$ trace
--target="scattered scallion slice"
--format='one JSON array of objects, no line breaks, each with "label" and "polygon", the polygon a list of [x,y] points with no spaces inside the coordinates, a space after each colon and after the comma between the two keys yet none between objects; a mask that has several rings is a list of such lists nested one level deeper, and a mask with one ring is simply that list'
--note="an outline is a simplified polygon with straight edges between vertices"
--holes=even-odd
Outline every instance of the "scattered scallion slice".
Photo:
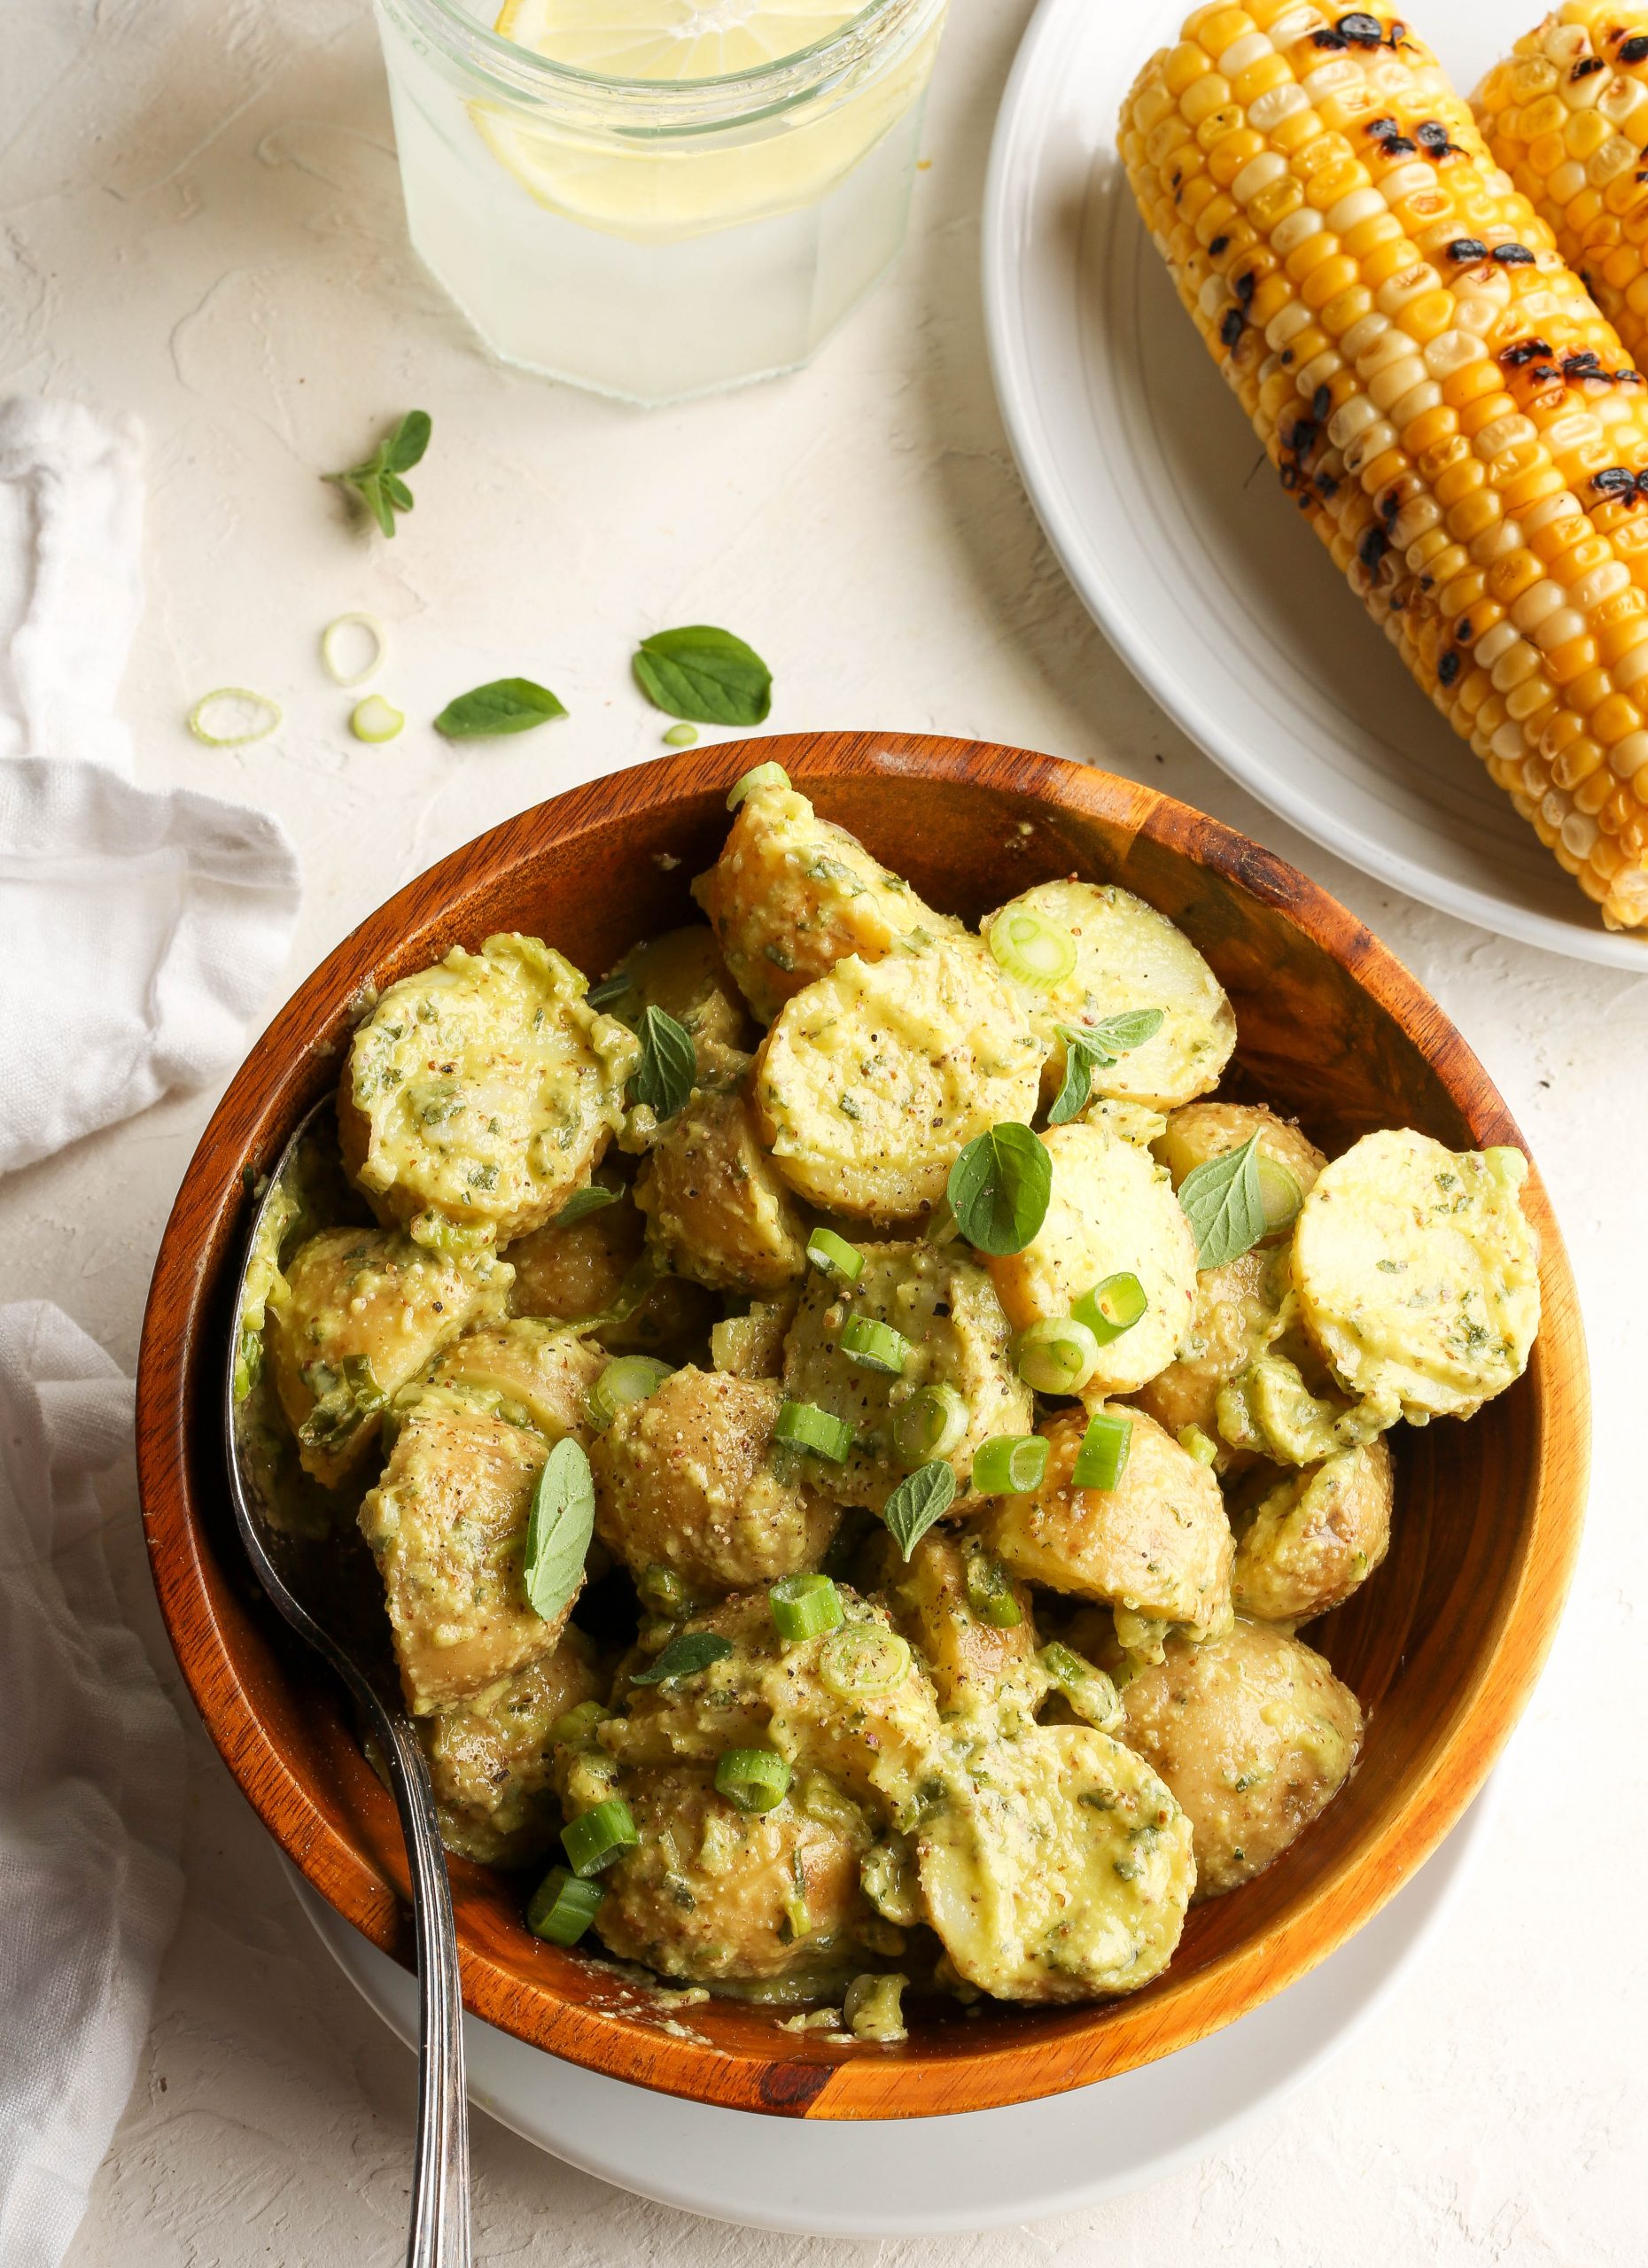
[{"label": "scattered scallion slice", "polygon": [[1180,1427],[1177,1436],[1179,1445],[1201,1464],[1210,1467],[1216,1464],[1219,1452],[1218,1445],[1197,1425],[1191,1423]]},{"label": "scattered scallion slice", "polygon": [[1100,1411],[1092,1418],[1073,1464],[1071,1479],[1074,1487],[1080,1489],[1107,1491],[1116,1488],[1124,1470],[1130,1449],[1132,1423],[1131,1417],[1110,1411]]},{"label": "scattered scallion slice", "polygon": [[812,1404],[788,1400],[781,1406],[774,1424],[773,1439],[784,1445],[819,1454],[837,1464],[843,1462],[851,1451],[854,1437],[852,1427],[847,1422]]},{"label": "scattered scallion slice", "polygon": [[843,1627],[827,1641],[819,1656],[819,1674],[823,1683],[837,1698],[853,1700],[893,1691],[909,1675],[913,1662],[912,1650],[905,1638],[876,1624],[859,1624]]},{"label": "scattered scallion slice", "polygon": [[1017,1375],[1036,1392],[1053,1395],[1075,1394],[1088,1382],[1099,1363],[1100,1350],[1099,1338],[1084,1322],[1069,1318],[1039,1320],[1020,1333],[1014,1350]]},{"label": "scattered scallion slice", "polygon": [[551,1728],[551,1743],[574,1744],[584,1742],[610,1713],[599,1703],[592,1699],[579,1704],[556,1720]]},{"label": "scattered scallion slice", "polygon": [[661,1564],[654,1563],[648,1565],[636,1580],[636,1587],[643,1604],[653,1613],[667,1619],[680,1619],[691,1610],[692,1601],[683,1579],[673,1570]]},{"label": "scattered scallion slice", "polygon": [[997,1558],[979,1549],[969,1553],[967,1565],[966,1585],[968,1605],[976,1619],[990,1627],[1007,1630],[1019,1627],[1023,1617],[1004,1568]]},{"label": "scattered scallion slice", "polygon": [[590,1417],[598,1431],[607,1431],[622,1408],[649,1398],[672,1371],[672,1366],[654,1357],[627,1355],[609,1363],[589,1393],[587,1405]]},{"label": "scattered scallion slice", "polygon": [[527,1907],[526,1922],[532,1934],[546,1942],[567,1948],[578,1942],[590,1925],[604,1899],[605,1892],[594,1882],[582,1880],[562,1866],[550,1870],[533,1895]]},{"label": "scattered scallion slice", "polygon": [[1302,1206],[1302,1194],[1297,1179],[1287,1168],[1261,1151],[1256,1153],[1257,1178],[1267,1239],[1281,1234],[1292,1225]]},{"label": "scattered scallion slice", "polygon": [[364,742],[376,744],[388,742],[399,734],[405,725],[405,714],[379,695],[370,695],[357,703],[350,717],[350,729],[356,738]]},{"label": "scattered scallion slice", "polygon": [[892,1326],[873,1317],[853,1316],[843,1324],[836,1341],[841,1353],[860,1367],[891,1376],[901,1376],[913,1351],[910,1340]]},{"label": "scattered scallion slice", "polygon": [[1039,1487],[1045,1475],[1050,1452],[1048,1441],[1038,1435],[1018,1436],[1004,1434],[991,1437],[981,1444],[973,1459],[970,1483],[973,1492],[988,1496],[1026,1494]]},{"label": "scattered scallion slice", "polygon": [[1019,982],[1040,989],[1050,988],[1068,977],[1076,967],[1077,945],[1069,931],[1029,908],[1022,906],[991,922],[988,941],[993,958],[1007,975]]},{"label": "scattered scallion slice", "polygon": [[757,765],[735,781],[727,795],[726,808],[734,812],[752,791],[767,788],[789,788],[791,783],[783,767],[772,760]]},{"label": "scattered scallion slice", "polygon": [[1120,1725],[1123,1714],[1115,1682],[1106,1673],[1064,1644],[1054,1641],[1044,1646],[1038,1656],[1040,1665],[1076,1713],[1100,1730],[1111,1731]]},{"label": "scattered scallion slice", "polygon": [[914,1468],[930,1460],[949,1458],[966,1437],[969,1415],[967,1403],[957,1389],[947,1383],[930,1383],[919,1386],[895,1412],[893,1422],[894,1441],[899,1462],[907,1468]]},{"label": "scattered scallion slice", "polygon": [[[350,611],[340,616],[327,625],[321,637],[320,649],[323,668],[335,684],[347,690],[369,681],[386,658],[388,641],[386,627],[378,617],[368,611]],[[371,641],[371,650],[361,664],[352,670],[346,665],[342,651],[343,641],[354,632],[363,633]]]},{"label": "scattered scallion slice", "polygon": [[1148,1310],[1148,1300],[1137,1276],[1130,1271],[1122,1271],[1110,1275],[1073,1304],[1072,1317],[1090,1330],[1101,1348],[1136,1325]]},{"label": "scattered scallion slice", "polygon": [[808,1261],[823,1273],[848,1284],[855,1282],[863,1270],[864,1256],[861,1251],[845,1239],[828,1228],[819,1227],[812,1231],[807,1241],[806,1254]]},{"label": "scattered scallion slice", "polygon": [[793,1643],[809,1639],[841,1627],[845,1617],[836,1586],[828,1576],[817,1573],[803,1573],[782,1578],[770,1588],[769,1604],[774,1624],[781,1638]]},{"label": "scattered scallion slice", "polygon": [[627,1804],[620,1798],[610,1798],[569,1821],[562,1831],[561,1839],[574,1874],[586,1879],[595,1875],[619,1857],[625,1849],[637,1847],[641,1839]]},{"label": "scattered scallion slice", "polygon": [[766,1747],[728,1750],[719,1760],[714,1774],[715,1790],[742,1812],[759,1814],[773,1810],[785,1798],[792,1776],[790,1765],[776,1751]]},{"label": "scattered scallion slice", "polygon": [[[190,734],[206,746],[215,748],[240,747],[262,740],[276,730],[283,721],[283,711],[275,700],[245,687],[232,687],[218,688],[203,695],[187,712],[186,724]],[[229,704],[241,718],[239,726],[223,730],[214,729],[210,713],[218,704]]]},{"label": "scattered scallion slice", "polygon": [[663,744],[674,748],[690,747],[697,742],[699,734],[696,726],[689,722],[682,721],[672,726],[662,734]]}]

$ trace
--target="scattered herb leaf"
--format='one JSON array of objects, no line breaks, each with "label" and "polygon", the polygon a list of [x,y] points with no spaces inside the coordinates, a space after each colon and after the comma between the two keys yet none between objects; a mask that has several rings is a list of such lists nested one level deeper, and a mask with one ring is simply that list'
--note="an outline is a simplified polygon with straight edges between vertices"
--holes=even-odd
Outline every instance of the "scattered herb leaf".
[{"label": "scattered herb leaf", "polygon": [[401,476],[421,462],[431,437],[431,422],[428,413],[417,409],[406,414],[382,440],[369,460],[347,470],[322,477],[356,493],[386,537],[396,533],[396,514],[414,509],[414,498]]},{"label": "scattered herb leaf", "polygon": [[1055,1028],[1066,1048],[1065,1073],[1060,1091],[1048,1114],[1050,1124],[1062,1124],[1076,1116],[1089,1101],[1093,1070],[1111,1068],[1123,1053],[1140,1045],[1155,1035],[1164,1022],[1164,1012],[1154,1008],[1122,1013],[1089,1026],[1058,1024]]},{"label": "scattered herb leaf", "polygon": [[639,1027],[642,1055],[630,1083],[631,1099],[636,1105],[649,1107],[660,1122],[676,1115],[689,1099],[696,1076],[696,1058],[694,1039],[682,1025],[656,1005],[647,1006]]},{"label": "scattered herb leaf", "polygon": [[732,1642],[719,1634],[700,1631],[681,1633],[671,1640],[649,1667],[632,1675],[631,1683],[645,1686],[671,1682],[696,1674],[734,1652]]},{"label": "scattered herb leaf", "polygon": [[588,1458],[581,1446],[569,1436],[552,1447],[534,1489],[527,1529],[525,1575],[527,1597],[534,1611],[546,1620],[552,1619],[577,1592],[593,1533],[595,1511],[594,1484]]},{"label": "scattered herb leaf", "polygon": [[525,731],[567,713],[558,698],[548,689],[525,678],[509,678],[489,682],[452,700],[434,719],[434,729],[447,738],[493,737]]},{"label": "scattered herb leaf", "polygon": [[727,631],[711,625],[695,625],[658,633],[643,641],[634,658],[634,670],[643,692],[655,706],[670,716],[699,723],[746,726],[762,723],[770,712],[772,677],[767,666],[746,643]]},{"label": "scattered herb leaf", "polygon": [[597,1182],[594,1182],[574,1192],[555,1216],[556,1225],[568,1226],[620,1200],[623,1192]]},{"label": "scattered herb leaf", "polygon": [[1225,1265],[1251,1249],[1267,1232],[1257,1155],[1257,1133],[1240,1147],[1208,1161],[1186,1176],[1178,1192],[1180,1205],[1197,1239],[1199,1268],[1203,1270]]},{"label": "scattered herb leaf", "polygon": [[1050,1153],[1028,1126],[1009,1121],[995,1126],[964,1146],[951,1169],[946,1188],[947,1201],[962,1234],[976,1249],[998,1257],[1019,1252],[1033,1240],[1042,1225],[1050,1201],[1053,1164]]},{"label": "scattered herb leaf", "polygon": [[915,1544],[953,1503],[957,1488],[954,1472],[947,1462],[935,1461],[922,1464],[901,1481],[888,1498],[882,1515],[884,1524],[898,1543],[904,1559],[907,1562]]}]

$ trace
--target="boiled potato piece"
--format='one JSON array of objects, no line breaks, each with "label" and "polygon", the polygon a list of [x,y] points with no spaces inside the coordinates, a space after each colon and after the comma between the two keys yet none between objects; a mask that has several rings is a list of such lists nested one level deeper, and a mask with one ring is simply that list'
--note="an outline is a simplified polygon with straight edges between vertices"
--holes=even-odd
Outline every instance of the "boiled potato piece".
[{"label": "boiled potato piece", "polygon": [[1287,1234],[1302,1198],[1309,1193],[1327,1160],[1294,1124],[1263,1107],[1220,1102],[1197,1102],[1172,1113],[1164,1131],[1151,1144],[1154,1155],[1170,1171],[1176,1191],[1192,1171],[1258,1137],[1257,1159],[1267,1220],[1277,1223],[1267,1243]]},{"label": "boiled potato piece", "polygon": [[744,1814],[714,1790],[711,1767],[680,1765],[622,1773],[618,1783],[641,1839],[600,1878],[606,1893],[594,1926],[610,1953],[672,1978],[702,1983],[798,1977],[810,1998],[817,1971],[875,1918],[859,1889],[859,1863],[868,1838],[845,1830],[835,1819],[815,1818],[793,1794],[766,1814]]},{"label": "boiled potato piece", "polygon": [[439,965],[389,986],[354,1036],[342,1073],[338,1115],[346,1166],[382,1220],[407,1222],[422,1240],[509,1241],[544,1224],[584,1183],[623,1119],[625,1084],[639,1060],[639,1043],[621,1023],[587,1007],[585,979],[562,956],[535,939],[503,933],[488,938],[478,955],[455,947]]},{"label": "boiled potato piece", "polygon": [[1042,1425],[1051,1449],[1042,1486],[1033,1494],[994,1500],[979,1529],[1006,1566],[1027,1581],[1146,1618],[1207,1629],[1228,1619],[1233,1542],[1214,1475],[1142,1411],[1132,1412],[1129,1454],[1117,1485],[1112,1491],[1077,1488],[1070,1477],[1089,1418],[1086,1411],[1065,1411]]},{"label": "boiled potato piece", "polygon": [[779,1638],[766,1590],[737,1596],[690,1619],[683,1627],[727,1637],[733,1651],[688,1678],[649,1687],[630,1685],[616,1704],[624,1711],[600,1727],[600,1744],[622,1766],[688,1761],[712,1766],[727,1748],[772,1745],[791,1763],[797,1779],[819,1772],[856,1800],[902,1827],[913,1822],[940,1728],[931,1682],[882,1609],[838,1584],[845,1621],[828,1635],[791,1643]]},{"label": "boiled potato piece", "polygon": [[742,800],[719,862],[694,883],[694,895],[712,925],[729,967],[758,1020],[768,1022],[788,999],[849,956],[875,961],[907,940],[917,946],[960,929],[958,920],[929,909],[904,880],[885,871],[847,831],[819,817],[805,796],[786,785],[756,787]]},{"label": "boiled potato piece", "polygon": [[1017,1611],[1019,1621],[1005,1629],[980,1618],[970,1604],[968,1581],[969,1560],[981,1552],[977,1542],[933,1529],[919,1541],[906,1563],[890,1535],[881,1538],[875,1552],[877,1593],[900,1631],[917,1648],[933,1682],[939,1709],[945,1717],[990,1714],[1004,1730],[1017,1731],[1026,1725],[1046,1694],[1048,1680],[1037,1663],[1038,1637],[1030,1592],[1022,1583],[1005,1582],[1005,1593]]},{"label": "boiled potato piece", "polygon": [[702,1351],[719,1307],[706,1287],[671,1275],[650,1279],[650,1262],[643,1267],[645,1217],[626,1197],[568,1224],[555,1223],[509,1246],[509,1260],[517,1273],[511,1304],[517,1314],[590,1324],[589,1337],[610,1354],[642,1353],[681,1362]]},{"label": "boiled potato piece", "polygon": [[702,1047],[742,1048],[753,1036],[752,1027],[711,928],[694,924],[667,932],[636,945],[618,962],[610,975],[629,978],[629,989],[613,1002],[610,1012],[633,1028],[638,1028],[648,1006],[656,1006],[681,1024]]},{"label": "boiled potato piece", "polygon": [[1237,1547],[1232,1587],[1237,1612],[1262,1620],[1300,1625],[1341,1604],[1382,1563],[1389,1545],[1393,1494],[1391,1457],[1384,1439],[1341,1452],[1314,1468],[1275,1478],[1246,1512],[1235,1516]]},{"label": "boiled potato piece", "polygon": [[[948,1456],[959,1486],[958,1505],[966,1509],[972,1456],[991,1433],[1028,1432],[1033,1418],[1033,1398],[1011,1365],[1011,1332],[988,1274],[951,1246],[906,1241],[860,1247],[864,1267],[850,1287],[814,1272],[806,1280],[786,1344],[783,1380],[789,1397],[825,1410],[853,1427],[853,1444],[844,1463],[809,1458],[814,1485],[843,1504],[880,1511],[909,1467],[896,1446],[895,1429],[905,1405],[925,1386],[949,1386],[959,1394],[967,1414],[965,1432]],[[868,1317],[893,1326],[911,1346],[904,1371],[898,1378],[859,1365],[841,1352],[840,1333],[852,1317]]]},{"label": "boiled potato piece", "polygon": [[605,1366],[606,1355],[574,1333],[536,1318],[521,1318],[464,1333],[444,1352],[427,1374],[434,1386],[467,1389],[487,1399],[498,1413],[514,1423],[531,1425],[551,1443],[570,1434],[587,1445],[592,1435],[586,1399]]},{"label": "boiled potato piece", "polygon": [[801,1196],[822,1208],[854,1217],[893,1222],[921,1215],[940,1202],[957,1152],[999,1121],[1029,1122],[1038,1092],[1039,1056],[1036,1037],[992,964],[973,939],[959,939],[915,953],[898,952],[875,962],[851,957],[789,999],[771,1029],[758,1060],[755,1096],[759,1129],[780,1171]]},{"label": "boiled potato piece", "polygon": [[991,1258],[987,1263],[1008,1318],[1020,1330],[1039,1320],[1067,1317],[1076,1301],[1115,1272],[1130,1272],[1138,1278],[1148,1303],[1141,1320],[1103,1348],[1089,1386],[1092,1394],[1133,1392],[1171,1362],[1190,1328],[1197,1285],[1196,1242],[1165,1172],[1144,1150],[1097,1125],[1076,1122],[1050,1128],[1041,1138],[1053,1160],[1052,1192],[1047,1212],[1036,1238],[1018,1254]]},{"label": "boiled potato piece", "polygon": [[1240,1619],[1227,1634],[1197,1645],[1170,1637],[1163,1663],[1140,1670],[1123,1689],[1127,1743],[1160,1773],[1192,1823],[1199,1897],[1217,1896],[1253,1877],[1274,1861],[1320,1813],[1349,1778],[1360,1746],[1364,1721],[1356,1695],[1337,1679],[1325,1659],[1300,1641],[1261,1623]]},{"label": "boiled potato piece", "polygon": [[715,1289],[752,1294],[778,1293],[805,1273],[806,1225],[793,1195],[760,1143],[750,1099],[742,1085],[732,1092],[702,1087],[668,1126],[649,1154],[636,1185],[636,1202],[647,1220],[648,1244],[662,1267]]},{"label": "boiled potato piece", "polygon": [[797,1311],[799,1293],[792,1290],[772,1301],[752,1301],[745,1313],[726,1316],[711,1331],[711,1360],[717,1371],[744,1379],[771,1379],[781,1374],[786,1338]]},{"label": "boiled potato piece", "polygon": [[449,1847],[480,1863],[519,1867],[544,1855],[556,1839],[562,1816],[552,1783],[552,1729],[559,1718],[582,1703],[601,1697],[604,1689],[594,1648],[582,1633],[569,1626],[554,1651],[513,1675],[419,1723],[439,1810],[442,1837]]},{"label": "boiled potato piece", "polygon": [[362,1463],[378,1433],[383,1409],[441,1347],[472,1323],[504,1314],[511,1281],[511,1269],[487,1253],[449,1256],[427,1250],[402,1233],[359,1228],[323,1229],[300,1246],[268,1296],[267,1336],[271,1377],[284,1413],[297,1436],[303,1467],[325,1487],[337,1487]]},{"label": "boiled potato piece", "polygon": [[1000,1999],[1022,2001],[1064,2002],[1138,1989],[1162,1970],[1176,1948],[1196,1876],[1189,1823],[1156,1772],[1116,1740],[1086,1727],[1046,1726],[1013,1738],[955,1748],[944,1798],[929,1809],[917,1833],[919,1871],[928,1916],[954,1968],[967,1982]]},{"label": "boiled potato piece", "polygon": [[1521,1376],[1537,1328],[1540,1300],[1536,1244],[1518,1198],[1528,1161],[1513,1148],[1458,1153],[1413,1130],[1391,1130],[1368,1134],[1325,1169],[1306,1200],[1294,1236],[1293,1269],[1304,1326],[1349,1395],[1418,1424],[1442,1415],[1468,1416]]},{"label": "boiled potato piece", "polygon": [[689,1593],[703,1598],[770,1581],[817,1565],[839,1525],[839,1508],[812,1487],[800,1460],[772,1445],[772,1429],[784,1396],[772,1380],[746,1380],[688,1367],[674,1371],[649,1397],[622,1408],[591,1454],[597,1495],[597,1534],[640,1576],[655,1565],[676,1573]]},{"label": "boiled potato piece", "polygon": [[1092,1093],[1170,1109],[1213,1089],[1234,1047],[1237,1025],[1229,1001],[1205,959],[1170,920],[1120,887],[1067,880],[1038,884],[986,917],[981,927],[994,952],[1012,959],[1009,928],[1015,915],[1026,914],[1066,932],[1074,944],[1076,964],[1069,975],[1050,986],[1012,980],[1037,1029],[1046,1060],[1043,1098],[1051,1102],[1064,1077],[1066,1050],[1056,1027],[1095,1024],[1124,1012],[1159,1008],[1165,1020],[1154,1037],[1092,1074]]},{"label": "boiled potato piece", "polygon": [[1191,1322],[1176,1359],[1139,1389],[1132,1400],[1177,1438],[1186,1426],[1194,1425],[1217,1446],[1219,1471],[1228,1470],[1239,1453],[1223,1441],[1218,1431],[1217,1403],[1220,1389],[1258,1356],[1276,1338],[1283,1326],[1282,1305],[1288,1289],[1288,1263],[1285,1249],[1257,1247],[1223,1266],[1198,1273]]},{"label": "boiled potato piece", "polygon": [[551,1651],[559,1640],[571,1601],[551,1620],[540,1617],[527,1601],[524,1580],[525,1547],[532,1496],[550,1444],[535,1430],[509,1423],[455,1392],[429,1387],[408,1410],[381,1480],[364,1498],[358,1518],[385,1584],[390,1626],[408,1707],[415,1715],[426,1716],[485,1689]]}]

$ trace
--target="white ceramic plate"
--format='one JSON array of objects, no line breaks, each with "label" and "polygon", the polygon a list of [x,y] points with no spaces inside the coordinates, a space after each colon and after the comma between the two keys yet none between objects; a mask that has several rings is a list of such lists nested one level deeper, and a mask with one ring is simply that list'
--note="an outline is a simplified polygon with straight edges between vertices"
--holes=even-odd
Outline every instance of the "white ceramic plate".
[{"label": "white ceramic plate", "polygon": [[[1135,211],[1116,151],[1115,121],[1134,73],[1154,48],[1176,38],[1189,0],[1042,0],[1020,51],[998,119],[985,197],[983,284],[991,359],[1003,416],[1032,502],[1074,586],[1125,661],[1185,731],[1269,807],[1348,861],[1426,902],[1512,937],[1585,959],[1648,971],[1648,941],[1611,933],[1410,680],[1284,495],[1180,306]],[[1501,0],[1425,0],[1422,30],[1467,90],[1512,35]]]},{"label": "white ceramic plate", "polygon": [[[471,2017],[464,2020],[471,2099],[522,2137],[587,2172],[670,2206],[746,2225],[803,2234],[896,2237],[983,2229],[1068,2212],[1143,2186],[1217,2150],[1320,2068],[1400,1983],[1458,1904],[1489,1824],[1493,1782],[1412,1883],[1325,1964],[1240,2022],[1161,2062],[1092,2087],[1009,2109],[906,2122],[840,2123],[766,2117],[658,2095],[563,2062]],[[326,1946],[370,2005],[409,2047],[416,2041],[416,1990],[413,1977],[368,1942],[289,1868],[298,1898]]]}]

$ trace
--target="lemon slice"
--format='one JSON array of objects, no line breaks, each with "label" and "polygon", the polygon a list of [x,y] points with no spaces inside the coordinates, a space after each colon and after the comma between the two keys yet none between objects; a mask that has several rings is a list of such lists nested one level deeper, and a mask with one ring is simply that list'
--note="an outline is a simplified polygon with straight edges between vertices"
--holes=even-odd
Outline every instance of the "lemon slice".
[{"label": "lemon slice", "polygon": [[497,34],[556,63],[596,75],[657,82],[683,82],[752,71],[796,53],[832,35],[860,11],[859,5],[829,4],[829,0],[505,0],[494,28]]}]

